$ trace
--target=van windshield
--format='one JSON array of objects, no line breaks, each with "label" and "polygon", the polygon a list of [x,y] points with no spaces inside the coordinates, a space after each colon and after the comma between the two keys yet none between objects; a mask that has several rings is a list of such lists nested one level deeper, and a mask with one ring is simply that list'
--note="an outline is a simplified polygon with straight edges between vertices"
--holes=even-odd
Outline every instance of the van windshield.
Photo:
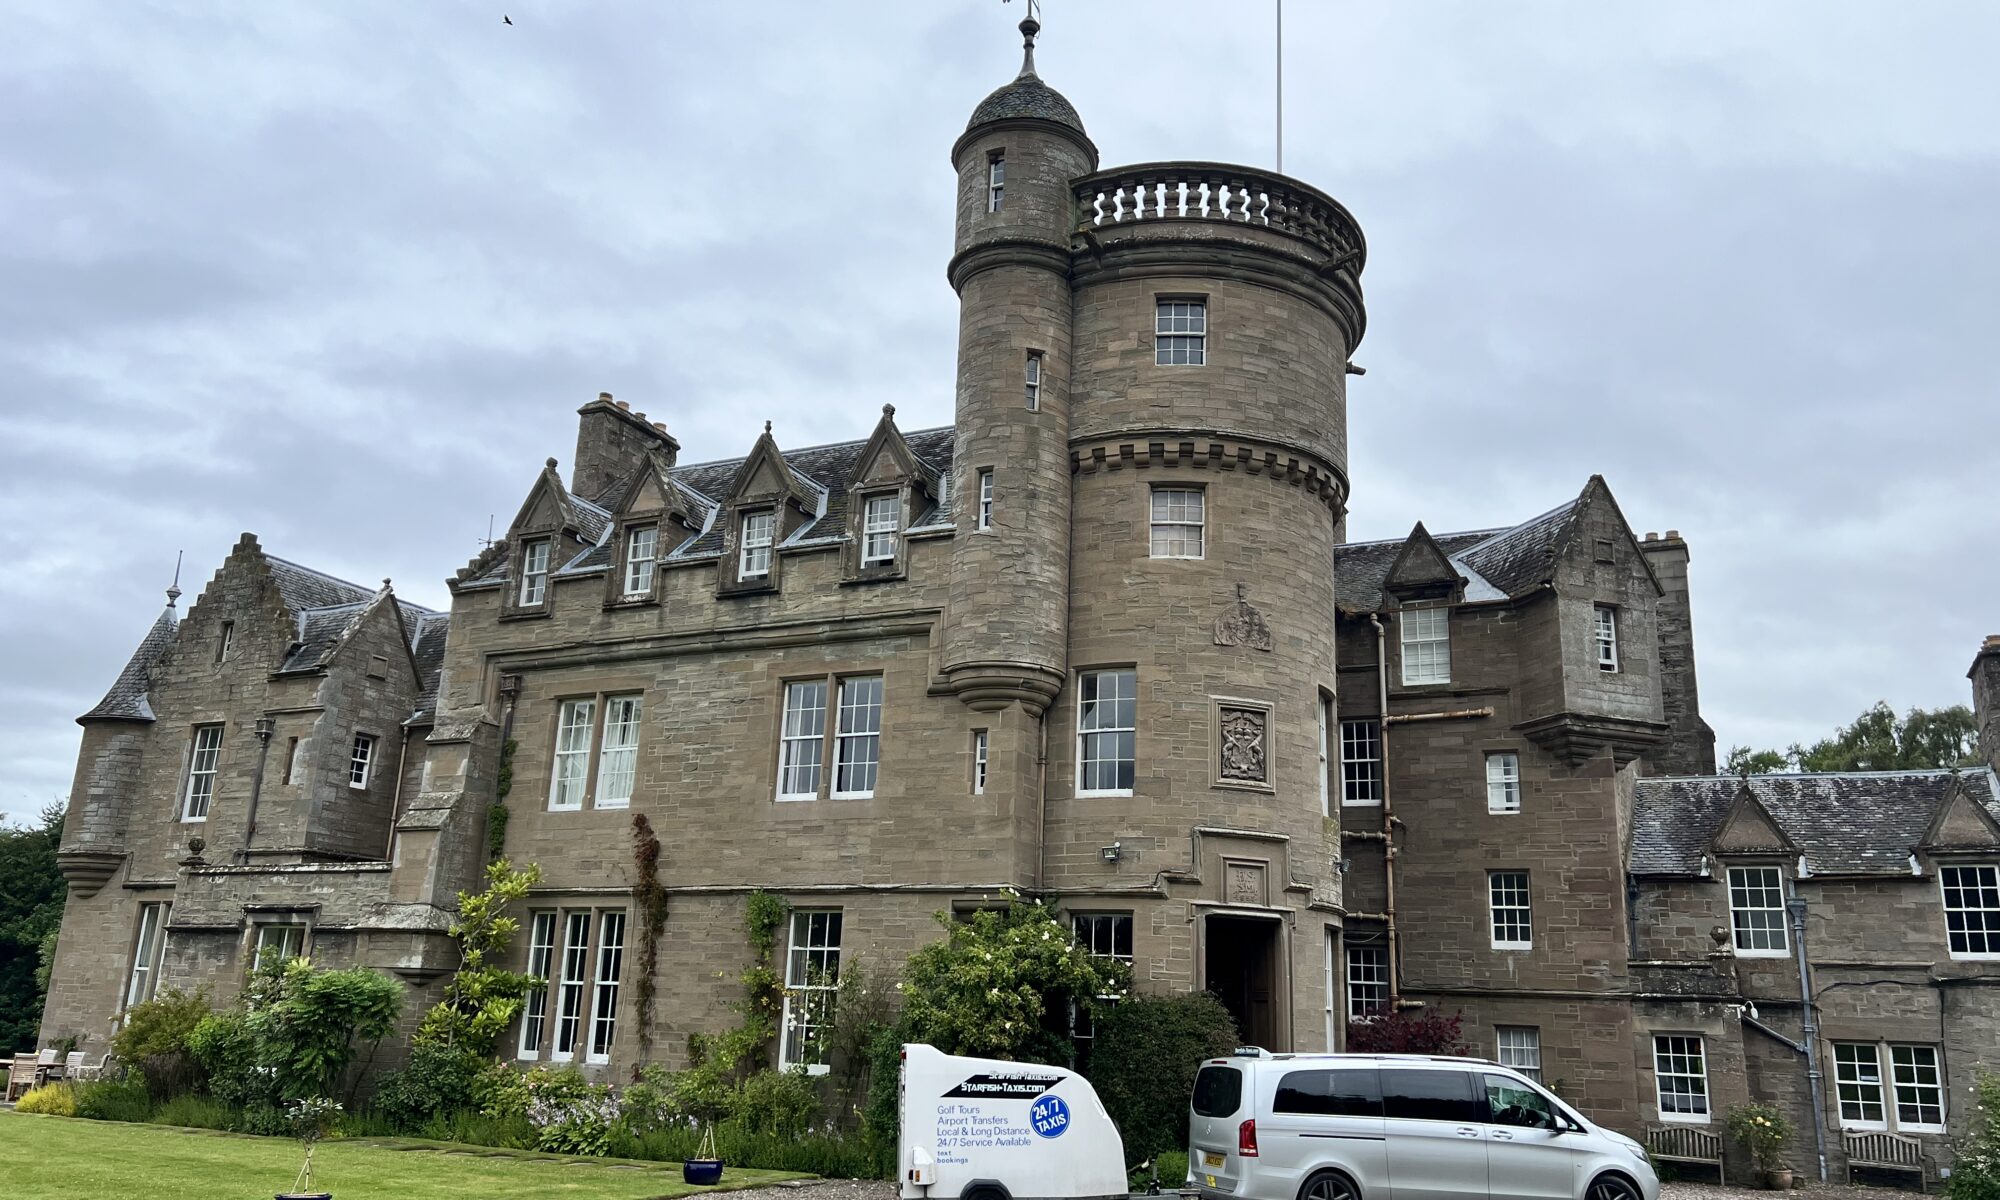
[{"label": "van windshield", "polygon": [[1236,1068],[1224,1065],[1209,1065],[1201,1068],[1194,1084],[1192,1106],[1194,1113],[1204,1117],[1226,1117],[1234,1114],[1240,1106],[1242,1093],[1242,1072]]}]

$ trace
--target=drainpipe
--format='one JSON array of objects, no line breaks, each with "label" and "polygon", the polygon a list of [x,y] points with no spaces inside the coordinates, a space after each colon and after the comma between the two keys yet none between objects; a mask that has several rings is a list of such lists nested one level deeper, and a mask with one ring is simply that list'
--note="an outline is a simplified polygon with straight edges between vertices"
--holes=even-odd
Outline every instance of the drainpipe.
[{"label": "drainpipe", "polygon": [[1805,898],[1795,895],[1786,900],[1786,908],[1791,920],[1799,976],[1802,1007],[1803,1039],[1812,1112],[1819,1180],[1823,1185],[1828,1179],[1828,1171],[1822,1091],[1822,1076],[1817,1053],[1817,1026],[1806,944],[1806,921],[1807,906]]},{"label": "drainpipe", "polygon": [[1388,1010],[1393,1013],[1400,1004],[1400,964],[1396,917],[1395,862],[1398,852],[1395,842],[1390,780],[1388,689],[1386,671],[1386,629],[1377,613],[1369,616],[1377,641],[1378,712],[1378,734],[1382,780],[1382,818],[1381,835],[1384,846],[1384,919],[1387,967]]},{"label": "drainpipe", "polygon": [[249,850],[256,831],[256,819],[267,762],[269,746],[274,733],[275,723],[269,716],[261,716],[254,722],[253,731],[259,742],[258,757],[253,771],[252,788],[248,803],[244,847],[239,856],[242,862],[247,865]]},{"label": "drainpipe", "polygon": [[397,827],[400,811],[400,800],[403,787],[404,771],[412,730],[407,721],[403,727],[402,739],[397,762],[390,817],[388,824],[387,841],[382,857],[383,861],[392,861]]}]

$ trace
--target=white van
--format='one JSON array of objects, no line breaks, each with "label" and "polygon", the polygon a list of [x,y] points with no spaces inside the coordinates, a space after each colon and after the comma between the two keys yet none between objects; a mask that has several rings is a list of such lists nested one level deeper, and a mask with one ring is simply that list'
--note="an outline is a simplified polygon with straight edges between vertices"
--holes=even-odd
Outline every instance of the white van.
[{"label": "white van", "polygon": [[1198,1071],[1191,1102],[1189,1184],[1209,1200],[1570,1200],[1659,1200],[1659,1181],[1642,1146],[1625,1136],[1596,1126],[1548,1091],[1514,1071],[1484,1060],[1435,1056],[1338,1054],[1274,1055],[1248,1050],[1206,1062]]},{"label": "white van", "polygon": [[926,1044],[905,1044],[901,1050],[899,1158],[902,1200],[1123,1200],[1128,1194],[1122,1139],[1087,1079],[1060,1067],[947,1055]]}]

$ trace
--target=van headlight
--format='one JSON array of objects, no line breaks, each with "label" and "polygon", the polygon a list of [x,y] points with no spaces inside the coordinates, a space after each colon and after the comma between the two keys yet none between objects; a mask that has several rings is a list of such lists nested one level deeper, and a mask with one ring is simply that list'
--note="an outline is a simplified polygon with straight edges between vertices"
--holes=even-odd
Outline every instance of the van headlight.
[{"label": "van headlight", "polygon": [[1624,1147],[1640,1162],[1650,1166],[1651,1161],[1648,1153],[1645,1148],[1633,1142],[1627,1142]]}]

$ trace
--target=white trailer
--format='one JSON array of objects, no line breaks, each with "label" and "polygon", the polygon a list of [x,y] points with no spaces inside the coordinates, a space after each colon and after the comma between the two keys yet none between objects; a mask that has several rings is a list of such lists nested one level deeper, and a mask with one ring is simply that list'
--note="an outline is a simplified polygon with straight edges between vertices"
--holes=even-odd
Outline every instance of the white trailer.
[{"label": "white trailer", "polygon": [[1087,1080],[1065,1068],[947,1055],[926,1044],[905,1044],[902,1049],[899,1151],[901,1198],[913,1200],[1124,1200],[1128,1192],[1122,1139]]}]

